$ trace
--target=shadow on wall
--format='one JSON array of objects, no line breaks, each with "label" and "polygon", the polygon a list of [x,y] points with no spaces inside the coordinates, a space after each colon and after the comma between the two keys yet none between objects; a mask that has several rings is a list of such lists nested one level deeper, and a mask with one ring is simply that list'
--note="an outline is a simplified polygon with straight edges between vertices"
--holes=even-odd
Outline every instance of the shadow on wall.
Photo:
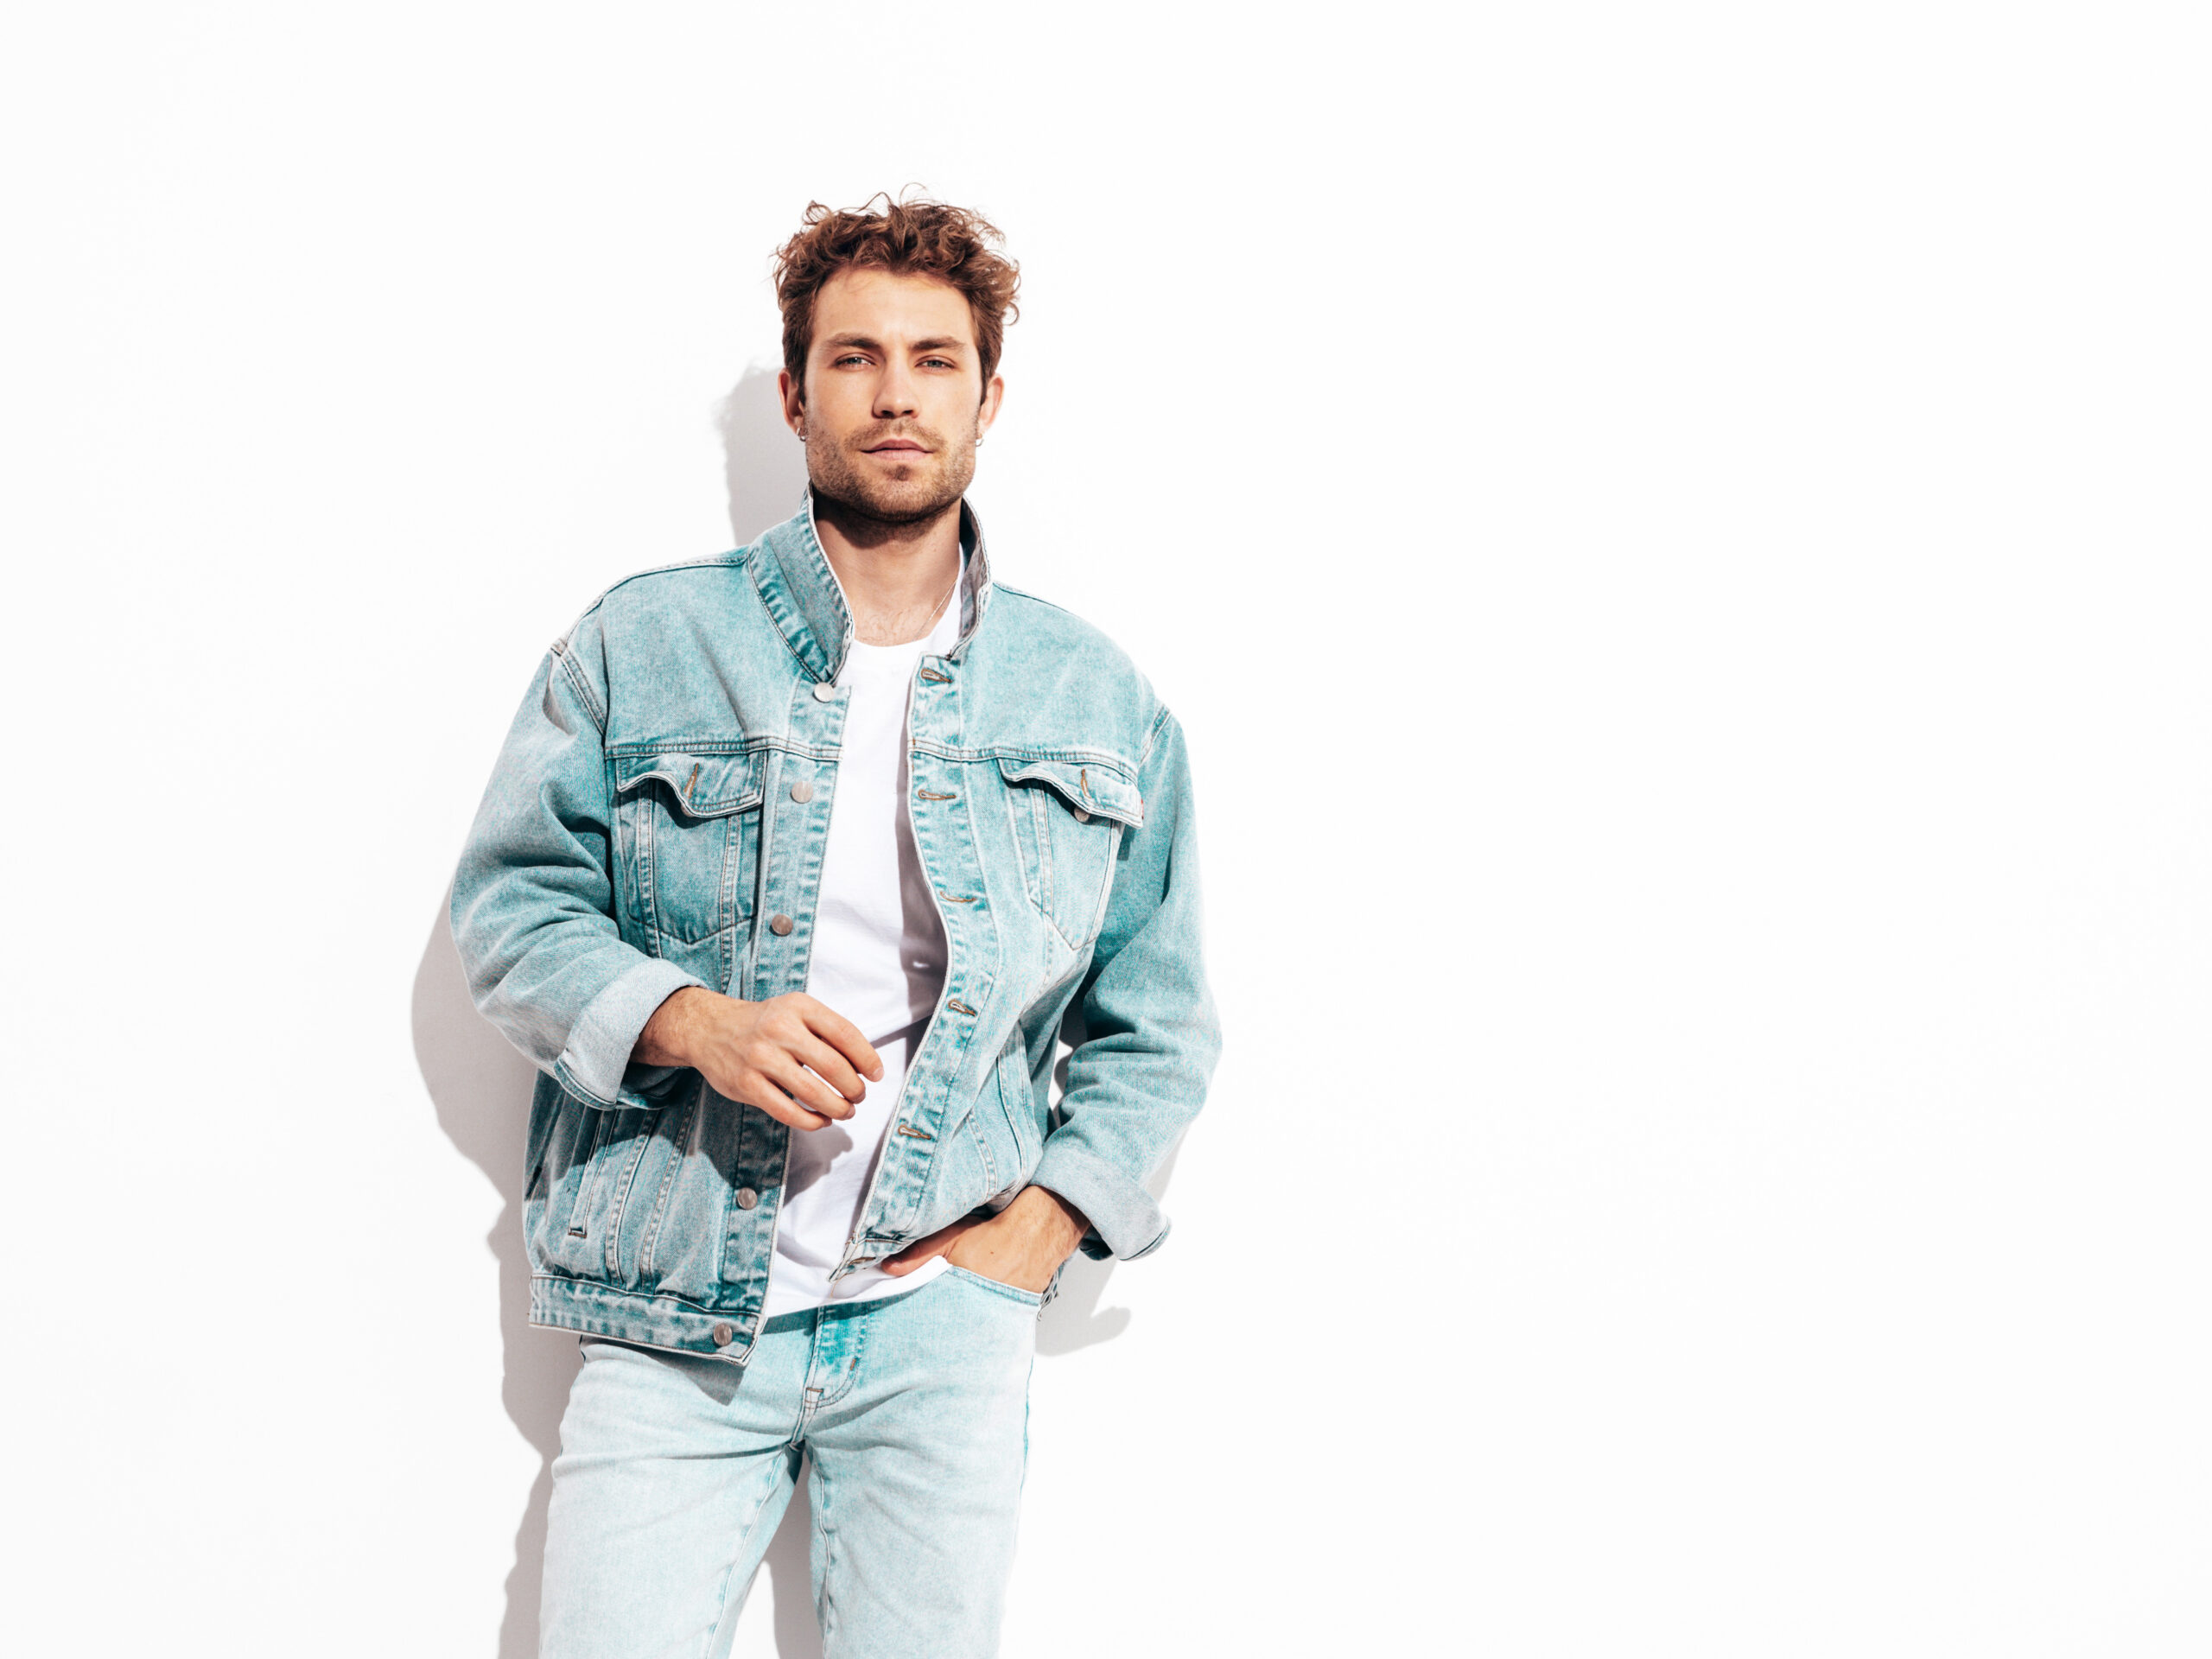
[{"label": "shadow on wall", "polygon": [[[534,1659],[538,1649],[538,1613],[550,1473],[569,1384],[581,1365],[576,1339],[570,1335],[528,1325],[529,1280],[521,1218],[524,1152],[535,1071],[478,1013],[472,1003],[441,901],[412,986],[412,1031],[416,1059],[445,1135],[493,1183],[503,1206],[486,1240],[499,1267],[504,1407],[541,1462],[516,1531],[497,1659]],[[781,421],[773,367],[749,367],[719,409],[732,529],[741,547],[798,508],[806,480],[803,448]],[[764,1560],[774,1604],[774,1642],[779,1659],[821,1659],[822,1646],[812,1608],[809,1560],[811,1516],[804,1474]],[[1128,1309],[1098,1307],[1115,1265],[1077,1256],[1065,1268],[1057,1298],[1040,1317],[1037,1345],[1040,1356],[1067,1355],[1118,1336],[1130,1323]],[[1172,1156],[1147,1185],[1163,1194],[1174,1162]],[[517,664],[518,685],[531,665]]]},{"label": "shadow on wall", "polygon": [[517,1529],[498,1659],[535,1659],[538,1648],[539,1592],[550,1473],[569,1386],[582,1363],[575,1337],[528,1325],[529,1280],[521,1219],[523,1161],[535,1069],[479,1015],[471,1000],[447,920],[447,905],[441,904],[416,976],[412,1001],[412,1029],[416,1058],[444,1135],[493,1182],[503,1205],[486,1240],[499,1266],[499,1319],[504,1369],[501,1400],[511,1420],[540,1458],[539,1468]]},{"label": "shadow on wall", "polygon": [[808,478],[803,446],[784,422],[777,382],[779,365],[750,365],[717,410],[717,425],[722,442],[728,513],[736,547],[747,546],[771,526],[782,522],[800,508]]}]

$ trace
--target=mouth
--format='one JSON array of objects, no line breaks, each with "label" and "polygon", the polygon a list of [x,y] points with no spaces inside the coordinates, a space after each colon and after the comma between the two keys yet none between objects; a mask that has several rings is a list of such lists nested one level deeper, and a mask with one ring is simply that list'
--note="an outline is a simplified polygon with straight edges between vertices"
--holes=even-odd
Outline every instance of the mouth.
[{"label": "mouth", "polygon": [[909,440],[892,440],[868,448],[865,453],[899,458],[923,455],[929,453],[925,446]]}]

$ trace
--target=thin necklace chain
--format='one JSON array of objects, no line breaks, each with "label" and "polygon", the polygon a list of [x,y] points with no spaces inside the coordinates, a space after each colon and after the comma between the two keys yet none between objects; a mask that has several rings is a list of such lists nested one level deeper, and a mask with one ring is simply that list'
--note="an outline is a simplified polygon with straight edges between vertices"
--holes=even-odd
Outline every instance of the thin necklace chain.
[{"label": "thin necklace chain", "polygon": [[963,572],[961,569],[957,567],[955,579],[931,612],[930,620],[930,626],[933,628],[958,588]]},{"label": "thin necklace chain", "polygon": [[[943,613],[947,604],[957,591],[964,569],[964,564],[963,569],[957,572],[954,581],[931,611],[922,633],[914,639],[893,642],[894,645],[925,641]],[[855,638],[858,638],[856,628]]]}]

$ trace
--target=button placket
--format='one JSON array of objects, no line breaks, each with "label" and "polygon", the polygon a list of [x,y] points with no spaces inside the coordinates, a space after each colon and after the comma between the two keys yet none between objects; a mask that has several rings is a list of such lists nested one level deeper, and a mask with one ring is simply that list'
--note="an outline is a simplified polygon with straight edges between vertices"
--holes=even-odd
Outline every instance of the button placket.
[{"label": "button placket", "polygon": [[[775,807],[765,856],[761,889],[763,932],[756,934],[750,983],[753,996],[766,998],[801,988],[809,935],[801,926],[808,896],[804,885],[810,876],[818,880],[834,763],[822,757],[840,744],[847,707],[846,690],[830,681],[802,682],[794,688],[787,728],[790,746],[779,759],[780,777],[771,799]],[[794,939],[797,950],[777,949],[776,941]]]},{"label": "button placket", "polygon": [[864,1208],[861,1228],[879,1251],[894,1250],[907,1240],[893,1224],[903,1216],[910,1219],[928,1184],[948,1087],[961,1069],[976,1033],[977,1001],[988,990],[999,941],[984,887],[965,792],[966,765],[960,758],[963,730],[953,659],[925,658],[913,689],[909,737],[910,813],[918,853],[946,934],[947,957],[944,1001],[913,1055],[900,1111]]}]

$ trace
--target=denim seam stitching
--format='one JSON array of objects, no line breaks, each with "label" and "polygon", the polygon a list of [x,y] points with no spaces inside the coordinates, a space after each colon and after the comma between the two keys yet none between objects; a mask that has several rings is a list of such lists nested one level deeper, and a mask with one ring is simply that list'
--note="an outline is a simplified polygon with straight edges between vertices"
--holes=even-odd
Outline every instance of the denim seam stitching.
[{"label": "denim seam stitching", "polygon": [[[632,840],[637,849],[638,883],[645,901],[647,928],[655,941],[651,954],[663,957],[658,940],[694,949],[715,940],[738,925],[734,897],[736,872],[742,865],[739,845],[744,813],[741,809],[701,819],[699,823],[718,827],[722,836],[720,867],[715,880],[715,899],[710,914],[711,926],[695,938],[680,931],[681,918],[663,912],[655,853],[660,840],[658,813],[664,810],[656,802],[625,803],[635,828]],[[677,835],[698,833],[678,825]]]},{"label": "denim seam stitching", "polygon": [[772,733],[741,734],[734,737],[725,734],[672,732],[651,738],[625,740],[606,745],[605,753],[613,759],[632,759],[672,751],[690,754],[743,755],[776,752],[796,753],[818,759],[836,759],[840,751],[834,747],[813,745]]},{"label": "denim seam stitching", "polygon": [[947,1270],[960,1274],[1006,1300],[1034,1311],[1040,1311],[1043,1304],[1041,1294],[1025,1293],[1018,1287],[1010,1286],[947,1261]]},{"label": "denim seam stitching", "polygon": [[564,1056],[555,1060],[554,1073],[556,1080],[570,1093],[587,1104],[604,1109],[612,1109],[617,1103],[602,1096],[582,1084]]},{"label": "denim seam stitching", "polygon": [[1026,895],[1031,903],[1042,911],[1043,900],[1028,843],[1025,839],[1022,818],[1030,791],[1009,789],[1002,791],[1017,858],[1020,861],[1022,880]]},{"label": "denim seam stitching", "polygon": [[588,713],[591,715],[601,738],[604,739],[608,715],[588,685],[567,645],[563,642],[555,647],[554,654],[562,664],[563,674],[585,705]]},{"label": "denim seam stitching", "polygon": [[677,1175],[685,1161],[684,1141],[692,1138],[702,1116],[697,1092],[683,1109],[683,1115],[670,1138],[670,1157],[640,1243],[639,1274],[641,1280],[652,1278],[658,1268],[657,1251],[658,1240]]},{"label": "denim seam stitching", "polygon": [[838,1386],[832,1390],[825,1390],[815,1403],[810,1419],[825,1408],[836,1406],[852,1392],[857,1382],[857,1371],[865,1354],[870,1325],[864,1318],[853,1320],[852,1343],[848,1364]]},{"label": "denim seam stitching", "polygon": [[[842,746],[811,744],[776,733],[747,734],[737,737],[671,733],[649,739],[628,739],[606,745],[604,753],[611,759],[630,759],[665,751],[696,754],[739,754],[779,752],[819,760],[836,760],[843,755]],[[1117,752],[1088,747],[999,744],[978,747],[956,746],[927,738],[912,741],[907,747],[940,759],[959,763],[1014,760],[1086,764],[1103,769],[1134,787],[1143,760],[1135,763]]]},{"label": "denim seam stitching", "polygon": [[721,1611],[709,1630],[707,1653],[713,1653],[721,1631],[723,1618],[728,1616],[730,1583],[735,1573],[741,1556],[747,1553],[743,1547],[751,1538],[778,1481],[776,1464],[771,1459],[766,1469],[766,1489],[761,1492],[745,1526],[738,1534],[740,1547],[733,1554],[721,1578],[717,1599]]},{"label": "denim seam stitching", "polygon": [[1147,763],[1160,735],[1173,717],[1168,709],[1162,704],[1148,732],[1139,758],[1138,766],[1140,770]]},{"label": "denim seam stitching", "polygon": [[1032,761],[1061,761],[1096,766],[1115,773],[1125,783],[1135,784],[1135,770],[1127,758],[1116,752],[1084,747],[1050,747],[994,744],[979,747],[957,747],[921,738],[912,742],[910,747],[950,760],[966,762],[1012,760]]},{"label": "denim seam stitching", "polygon": [[647,1125],[636,1137],[637,1144],[633,1148],[613,1196],[604,1247],[607,1271],[610,1280],[620,1278],[619,1254],[622,1225],[640,1167],[652,1140],[652,1125]]},{"label": "denim seam stitching", "polygon": [[1109,820],[1113,839],[1106,861],[1106,875],[1102,882],[1098,899],[1081,943],[1071,941],[1071,947],[1079,952],[1097,938],[1102,931],[1104,918],[1111,901],[1121,839],[1129,832],[1129,825]]},{"label": "denim seam stitching", "polygon": [[705,557],[674,562],[634,572],[619,579],[604,589],[578,619],[578,626],[601,607],[609,596],[628,585],[656,576],[689,570],[721,566],[740,569],[744,564],[742,555],[748,550],[738,549]]},{"label": "denim seam stitching", "polygon": [[[751,559],[750,554],[747,562],[753,591],[774,633],[799,670],[804,681],[811,683],[830,683],[834,682],[834,674],[826,679],[816,674],[800,653],[771,605],[762,586],[760,574],[750,569]],[[753,545],[763,557],[775,562],[776,555],[768,547],[765,537]],[[805,620],[803,613],[798,612],[794,600],[795,620],[804,627]],[[779,568],[776,573],[778,581],[784,580]],[[818,649],[821,642],[816,641]]]},{"label": "denim seam stitching", "polygon": [[[582,1294],[575,1300],[588,1305],[605,1303],[628,1305],[617,1310],[626,1312],[633,1306],[651,1311],[665,1303],[675,1312],[707,1320],[728,1320],[739,1315],[736,1306],[711,1306],[693,1299],[666,1291],[633,1290],[579,1274],[556,1271],[537,1271],[531,1274],[533,1286],[563,1287]],[[657,1347],[664,1351],[693,1354],[693,1350],[670,1347],[631,1336],[617,1336],[610,1332],[593,1332],[588,1334],[604,1335],[639,1346]],[[574,1330],[578,1327],[550,1325],[532,1319],[543,1328]]]},{"label": "denim seam stitching", "polygon": [[976,1115],[971,1107],[963,1126],[969,1128],[982,1163],[987,1185],[995,1192],[1000,1188],[995,1172],[995,1163],[990,1156],[986,1140],[976,1121]]},{"label": "denim seam stitching", "polygon": [[[848,626],[856,628],[849,598],[819,540],[816,524],[813,494],[810,486],[806,496],[804,514],[798,518],[803,549],[811,555],[817,567],[817,575],[827,578],[827,592],[835,595],[837,607],[844,614]],[[815,643],[819,646],[823,643],[817,639]]]},{"label": "denim seam stitching", "polygon": [[836,1536],[830,1520],[833,1496],[830,1478],[817,1459],[810,1465],[812,1481],[821,1502],[813,1505],[815,1533],[821,1547],[823,1567],[817,1607],[817,1619],[825,1647],[829,1645],[834,1635],[835,1612],[831,1593]]}]

